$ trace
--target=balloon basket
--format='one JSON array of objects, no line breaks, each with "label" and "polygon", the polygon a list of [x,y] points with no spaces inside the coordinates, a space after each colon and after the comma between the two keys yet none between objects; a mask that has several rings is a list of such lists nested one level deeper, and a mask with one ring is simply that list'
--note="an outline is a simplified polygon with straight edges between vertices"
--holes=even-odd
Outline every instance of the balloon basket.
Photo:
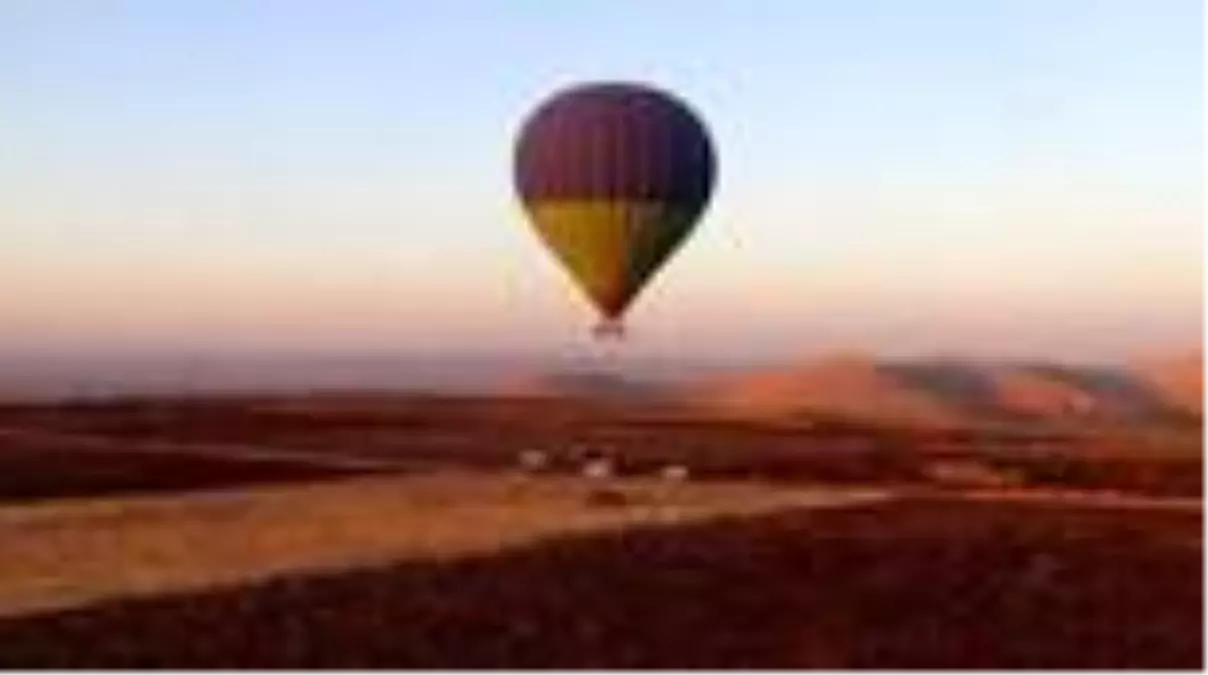
[{"label": "balloon basket", "polygon": [[620,341],[624,340],[625,336],[625,326],[619,321],[605,320],[593,327],[592,334],[595,339],[601,341],[609,340]]}]

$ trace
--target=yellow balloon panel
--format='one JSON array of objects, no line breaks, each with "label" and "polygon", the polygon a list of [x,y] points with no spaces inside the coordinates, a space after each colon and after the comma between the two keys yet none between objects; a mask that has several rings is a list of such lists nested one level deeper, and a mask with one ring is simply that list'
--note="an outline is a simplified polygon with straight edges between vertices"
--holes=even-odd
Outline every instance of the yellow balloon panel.
[{"label": "yellow balloon panel", "polygon": [[695,214],[678,214],[679,210],[660,202],[617,200],[545,200],[527,205],[533,224],[546,244],[568,270],[576,282],[605,317],[615,318],[621,314],[686,233]]}]

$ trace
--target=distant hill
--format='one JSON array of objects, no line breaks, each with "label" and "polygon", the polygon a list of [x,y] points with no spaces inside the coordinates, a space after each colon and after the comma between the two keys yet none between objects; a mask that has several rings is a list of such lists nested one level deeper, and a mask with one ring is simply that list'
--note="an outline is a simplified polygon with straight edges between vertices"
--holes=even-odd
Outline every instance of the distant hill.
[{"label": "distant hill", "polygon": [[1150,359],[1131,364],[1130,372],[1135,379],[1144,384],[1169,407],[1201,417],[1203,413],[1203,380],[1204,368],[1202,352],[1196,352],[1174,357]]},{"label": "distant hill", "polygon": [[721,376],[696,383],[681,391],[681,401],[691,406],[710,410],[720,414],[761,417],[778,417],[811,413],[844,418],[872,418],[878,421],[928,425],[952,423],[960,419],[960,411],[932,391],[915,385],[892,368],[862,355],[845,355],[818,360],[797,366]]},{"label": "distant hill", "polygon": [[180,363],[111,364],[60,363],[34,368],[19,361],[0,362],[0,396],[17,400],[63,397],[100,397],[131,393],[157,395],[205,392],[361,392],[396,408],[399,392],[438,392],[443,394],[521,398],[566,398],[649,405],[729,419],[787,420],[824,419],[920,426],[956,426],[1025,422],[1048,425],[1193,423],[1203,418],[1203,352],[1178,354],[1157,355],[1120,364],[1093,366],[1052,363],[993,363],[961,359],[929,360],[884,360],[867,354],[849,353],[755,369],[720,371],[685,367],[675,372],[654,362],[630,362],[611,370],[590,363],[526,361],[492,362],[487,360],[429,361],[398,359],[333,359],[281,358],[260,363],[224,362],[199,363],[188,369]]},{"label": "distant hill", "polygon": [[1088,414],[1094,409],[1095,401],[1093,395],[1084,389],[1042,368],[1030,367],[1003,367],[989,370],[988,377],[992,381],[993,403],[993,413],[1010,418],[1054,420]]},{"label": "distant hill", "polygon": [[722,415],[747,417],[834,416],[880,423],[934,426],[1026,421],[1062,424],[1103,423],[1155,423],[1202,413],[1202,361],[1190,358],[1146,364],[1145,368],[1073,366],[1054,364],[993,364],[957,361],[885,362],[865,356],[847,356],[818,359],[789,367],[765,369],[700,380],[680,389],[680,400],[688,406]]},{"label": "distant hill", "polygon": [[672,394],[667,387],[651,382],[642,382],[614,374],[589,371],[570,371],[507,378],[500,381],[493,387],[491,393],[501,396],[528,398],[583,398],[627,401],[664,399]]}]

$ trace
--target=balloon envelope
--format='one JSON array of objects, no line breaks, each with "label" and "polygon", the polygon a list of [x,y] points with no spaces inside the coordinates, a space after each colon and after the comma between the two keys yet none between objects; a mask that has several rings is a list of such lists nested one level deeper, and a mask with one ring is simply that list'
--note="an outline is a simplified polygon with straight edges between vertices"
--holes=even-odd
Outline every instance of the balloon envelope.
[{"label": "balloon envelope", "polygon": [[607,321],[616,323],[649,280],[688,237],[707,204],[715,179],[715,155],[705,126],[683,103],[666,93],[644,85],[609,83],[581,85],[559,92],[538,107],[520,131],[515,158],[516,189],[538,233]]}]

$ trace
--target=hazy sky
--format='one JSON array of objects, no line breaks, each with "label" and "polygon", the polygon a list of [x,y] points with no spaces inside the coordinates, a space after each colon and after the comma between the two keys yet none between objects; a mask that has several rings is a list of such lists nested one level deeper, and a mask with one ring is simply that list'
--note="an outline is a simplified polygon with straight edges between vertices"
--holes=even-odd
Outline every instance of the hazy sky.
[{"label": "hazy sky", "polygon": [[1198,342],[1201,316],[1202,184],[1201,3],[1196,0],[803,0],[732,2],[694,0],[305,2],[9,0],[0,5],[0,349],[94,350],[572,351],[589,349],[592,313],[530,231],[512,196],[510,169],[513,136],[527,112],[554,88],[583,79],[638,79],[669,87],[691,102],[714,131],[720,166],[718,193],[699,230],[631,311],[631,354],[788,354],[835,348],[933,352],[1110,354]]}]

